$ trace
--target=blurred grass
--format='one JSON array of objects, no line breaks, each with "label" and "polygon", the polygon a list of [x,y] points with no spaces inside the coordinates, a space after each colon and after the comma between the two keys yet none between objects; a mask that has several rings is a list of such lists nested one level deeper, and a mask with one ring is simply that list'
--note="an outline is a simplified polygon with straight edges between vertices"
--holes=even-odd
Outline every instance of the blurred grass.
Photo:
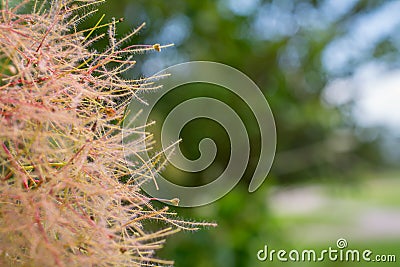
[{"label": "blurred grass", "polygon": [[[189,210],[182,209],[178,212],[187,217],[216,221],[219,225],[216,229],[211,229],[194,233],[181,233],[171,238],[168,246],[163,249],[160,256],[174,258],[177,266],[211,267],[228,266],[363,266],[397,266],[400,259],[399,249],[400,245],[400,200],[398,193],[400,171],[387,171],[385,172],[366,172],[357,174],[360,183],[350,185],[338,182],[303,184],[295,186],[274,186],[268,179],[260,191],[249,195],[240,187],[235,189],[218,203]],[[344,237],[348,243],[347,249],[371,250],[374,254],[394,254],[397,258],[397,263],[349,262],[332,262],[328,260],[321,262],[259,262],[255,254],[266,245],[271,249],[299,250],[312,249],[318,252],[329,247],[336,248],[336,240]]]}]

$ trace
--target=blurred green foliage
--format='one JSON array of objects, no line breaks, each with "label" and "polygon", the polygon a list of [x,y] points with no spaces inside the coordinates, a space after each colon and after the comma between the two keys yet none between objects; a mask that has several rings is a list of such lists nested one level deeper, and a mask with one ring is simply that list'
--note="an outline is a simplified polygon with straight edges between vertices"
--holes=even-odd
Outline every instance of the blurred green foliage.
[{"label": "blurred green foliage", "polygon": [[[160,53],[137,55],[138,67],[130,76],[151,75],[167,66],[189,60],[209,60],[228,64],[244,72],[260,86],[274,113],[278,131],[278,151],[272,174],[279,176],[278,182],[295,182],[329,173],[341,176],[361,164],[366,165],[381,161],[374,143],[364,143],[353,136],[354,124],[336,108],[328,107],[321,99],[321,93],[329,77],[321,62],[321,56],[326,46],[340,34],[353,17],[380,5],[373,1],[361,1],[340,18],[320,27],[316,25],[296,25],[293,34],[280,34],[271,32],[271,37],[260,37],[250,30],[255,19],[257,9],[267,4],[292,16],[301,14],[299,10],[318,7],[321,3],[310,1],[298,1],[294,4],[290,1],[258,2],[256,8],[243,17],[230,10],[227,3],[232,1],[128,1],[108,2],[98,7],[101,11],[90,21],[86,21],[84,25],[94,24],[102,13],[106,14],[106,19],[124,17],[124,22],[119,24],[119,36],[145,21],[148,26],[131,42],[140,44],[175,43],[175,47],[164,50]],[[244,117],[252,141],[251,159],[244,178],[249,180],[257,162],[259,151],[259,134],[256,123],[247,107],[232,95],[222,90],[214,90],[205,84],[199,89],[190,89],[191,93],[177,94],[159,104],[160,116],[182,100],[201,95],[222,99]],[[188,157],[195,157],[198,152],[192,150],[204,136],[201,123],[197,124],[185,127],[182,136],[184,143],[180,145],[183,151],[190,150]],[[332,144],[336,142],[350,142],[349,146],[342,151],[338,151]],[[225,147],[230,146],[222,133],[215,141]],[[207,180],[211,173],[198,173],[196,180]],[[223,166],[226,160],[223,154],[215,164]],[[96,48],[106,47],[107,43],[106,39],[96,44]],[[209,125],[211,133],[217,131],[218,125]],[[289,21],[279,21],[279,16],[274,23],[283,25]],[[343,136],[342,131],[349,134]],[[278,153],[283,151],[291,153]]]},{"label": "blurred green foliage", "polygon": [[[244,120],[251,138],[251,158],[243,180],[232,192],[217,202],[205,207],[190,209],[177,209],[180,216],[215,221],[220,225],[216,228],[194,233],[183,233],[172,237],[160,256],[175,259],[177,266],[261,266],[254,254],[266,243],[280,247],[289,246],[293,241],[287,240],[281,220],[271,213],[267,195],[272,185],[282,184],[288,186],[298,183],[319,182],[350,184],[364,179],[359,173],[364,173],[372,168],[383,169],[387,167],[378,150],[379,139],[365,141],[355,134],[365,130],[358,128],[346,110],[349,106],[331,107],[320,98],[326,83],[333,78],[349,76],[359,64],[373,60],[382,60],[394,65],[398,62],[390,55],[396,50],[388,37],[373,46],[373,53],[364,54],[336,72],[329,71],[323,64],[323,57],[327,47],[339,37],[345,34],[357,19],[383,6],[387,2],[367,0],[352,1],[348,8],[341,10],[329,9],[329,1],[300,0],[296,1],[275,1],[253,0],[249,1],[211,0],[120,0],[109,1],[99,7],[99,13],[82,23],[81,27],[95,24],[103,13],[108,21],[113,17],[125,19],[118,26],[120,36],[145,21],[147,27],[129,42],[136,44],[175,43],[175,47],[145,55],[137,55],[137,69],[128,75],[136,77],[151,75],[170,65],[191,60],[208,60],[228,64],[244,72],[259,85],[268,101],[275,116],[278,135],[278,143],[276,159],[268,179],[259,191],[250,195],[247,191],[248,182],[257,163],[259,153],[259,134],[256,123],[249,110],[242,101],[225,90],[217,90],[211,86],[190,85],[188,90],[168,96],[158,105],[156,120],[161,121],[175,105],[187,99],[198,96],[208,96],[220,99],[235,109]],[[164,171],[176,182],[187,185],[195,185],[207,183],[219,174],[229,158],[229,140],[221,126],[206,120],[198,120],[187,125],[180,134],[184,141],[180,146],[184,154],[193,159],[199,156],[198,143],[203,137],[211,137],[217,144],[220,152],[211,169],[195,174],[182,173],[171,166]],[[101,49],[107,46],[107,40],[97,42],[92,49]],[[270,23],[265,26],[262,19],[270,19]],[[155,135],[159,139],[156,127]]]}]

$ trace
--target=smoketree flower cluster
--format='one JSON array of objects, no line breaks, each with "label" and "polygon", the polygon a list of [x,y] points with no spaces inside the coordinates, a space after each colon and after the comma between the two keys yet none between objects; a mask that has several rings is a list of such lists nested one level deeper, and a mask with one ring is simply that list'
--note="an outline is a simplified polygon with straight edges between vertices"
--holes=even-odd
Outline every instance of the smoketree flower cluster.
[{"label": "smoketree flower cluster", "polygon": [[[116,26],[121,20],[104,23],[100,20],[92,29],[77,30],[77,24],[95,12],[94,7],[101,1],[93,0],[71,1],[67,0],[41,1],[25,1],[13,6],[7,0],[3,0],[0,12],[0,266],[152,266],[169,265],[173,262],[159,259],[155,256],[155,251],[162,247],[166,237],[182,229],[194,230],[207,223],[196,223],[177,220],[167,207],[156,210],[152,204],[153,199],[146,197],[140,190],[139,184],[152,179],[151,175],[163,165],[139,161],[131,162],[125,160],[124,154],[138,154],[151,134],[143,133],[143,127],[128,130],[140,137],[122,145],[121,126],[124,120],[126,107],[133,97],[139,99],[136,91],[157,89],[151,79],[124,79],[122,74],[135,66],[134,54],[146,51],[159,51],[164,47],[158,44],[146,45],[126,45],[127,41],[141,29],[143,24],[121,39],[115,38]],[[96,51],[90,48],[92,44],[103,38],[109,38],[109,46],[103,51]],[[157,230],[147,230],[146,221],[165,221]],[[107,28],[107,33],[95,34],[99,28]],[[20,11],[27,5],[31,5],[29,13]]]}]

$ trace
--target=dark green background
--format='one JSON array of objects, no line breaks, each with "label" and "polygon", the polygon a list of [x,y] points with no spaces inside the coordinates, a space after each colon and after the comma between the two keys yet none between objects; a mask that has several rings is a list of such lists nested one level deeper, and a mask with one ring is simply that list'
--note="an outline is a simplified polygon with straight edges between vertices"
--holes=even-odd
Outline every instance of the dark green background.
[{"label": "dark green background", "polygon": [[[276,119],[278,140],[276,159],[267,180],[259,190],[251,194],[247,192],[248,183],[257,163],[259,151],[259,132],[249,109],[242,102],[229,92],[204,85],[190,85],[184,93],[178,91],[166,97],[158,107],[155,117],[160,121],[177,104],[192,97],[209,96],[222,100],[235,109],[244,120],[251,138],[251,159],[244,178],[232,192],[217,202],[200,208],[176,209],[181,218],[217,222],[219,227],[194,233],[184,232],[169,238],[166,247],[159,253],[159,257],[176,260],[176,266],[298,266],[397,266],[396,264],[323,262],[317,263],[295,263],[259,262],[255,254],[266,244],[275,249],[324,249],[330,246],[335,247],[337,238],[346,238],[350,248],[370,249],[377,254],[396,254],[399,259],[400,232],[380,234],[387,226],[399,222],[400,215],[398,158],[387,157],[388,152],[381,145],[389,133],[384,129],[360,127],[350,114],[352,103],[336,106],[327,105],[322,98],[324,86],[333,79],[350,77],[360,65],[374,61],[381,62],[391,69],[398,67],[398,29],[371,45],[371,49],[333,71],[325,67],[322,60],[324,52],[331,43],[349,33],[359,19],[380,9],[390,1],[358,1],[350,8],[337,15],[334,9],[323,9],[326,1],[257,1],[255,8],[233,10],[226,1],[196,0],[131,0],[111,1],[99,6],[99,13],[82,23],[81,27],[93,26],[104,13],[106,22],[113,17],[124,17],[124,21],[118,24],[120,37],[144,21],[148,25],[135,37],[129,41],[134,44],[176,43],[175,47],[152,53],[136,56],[137,67],[128,77],[153,74],[170,65],[191,60],[208,60],[228,64],[244,72],[259,85],[268,101]],[[189,123],[182,131],[183,142],[179,147],[191,159],[199,157],[198,144],[203,137],[213,137],[220,150],[214,168],[195,174],[187,174],[169,167],[163,172],[175,182],[188,185],[204,184],[216,177],[229,156],[229,141],[222,127],[205,119]],[[274,11],[268,14],[277,16],[270,27],[253,32],[258,11],[267,5]],[[93,49],[102,49],[107,46],[107,39],[97,43]],[[315,13],[327,19],[311,20]],[[309,23],[301,23],[300,17],[310,19]],[[209,127],[208,135],[202,130]],[[362,138],[371,135],[375,138]]]}]

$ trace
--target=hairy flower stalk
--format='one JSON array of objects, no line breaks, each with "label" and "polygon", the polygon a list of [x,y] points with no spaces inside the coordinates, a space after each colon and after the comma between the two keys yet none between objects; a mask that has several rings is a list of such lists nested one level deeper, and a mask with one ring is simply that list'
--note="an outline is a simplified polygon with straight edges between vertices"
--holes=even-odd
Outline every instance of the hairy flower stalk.
[{"label": "hairy flower stalk", "polygon": [[[198,226],[207,224],[175,220],[167,207],[157,210],[150,205],[152,200],[141,193],[138,183],[150,179],[156,165],[152,162],[125,162],[124,153],[139,154],[148,135],[144,133],[123,147],[121,130],[125,109],[132,97],[136,97],[137,90],[156,89],[151,79],[126,80],[120,75],[136,65],[131,55],[145,51],[158,51],[164,47],[159,45],[124,46],[125,42],[140,30],[143,25],[118,41],[115,37],[117,20],[104,24],[100,21],[93,28],[80,31],[76,30],[77,24],[97,10],[90,8],[102,1],[94,0],[68,1],[35,1],[30,13],[24,14],[18,10],[30,0],[11,8],[7,0],[3,0],[0,15],[0,266],[150,266],[169,265],[173,262],[157,259],[154,252],[162,246],[165,237],[182,229],[196,230]],[[102,52],[91,51],[88,46],[104,37],[109,38],[110,46]],[[167,226],[154,232],[148,231],[142,222],[149,221],[165,221]],[[96,29],[108,26],[108,33],[95,36]],[[143,128],[126,130],[142,134]]]}]

